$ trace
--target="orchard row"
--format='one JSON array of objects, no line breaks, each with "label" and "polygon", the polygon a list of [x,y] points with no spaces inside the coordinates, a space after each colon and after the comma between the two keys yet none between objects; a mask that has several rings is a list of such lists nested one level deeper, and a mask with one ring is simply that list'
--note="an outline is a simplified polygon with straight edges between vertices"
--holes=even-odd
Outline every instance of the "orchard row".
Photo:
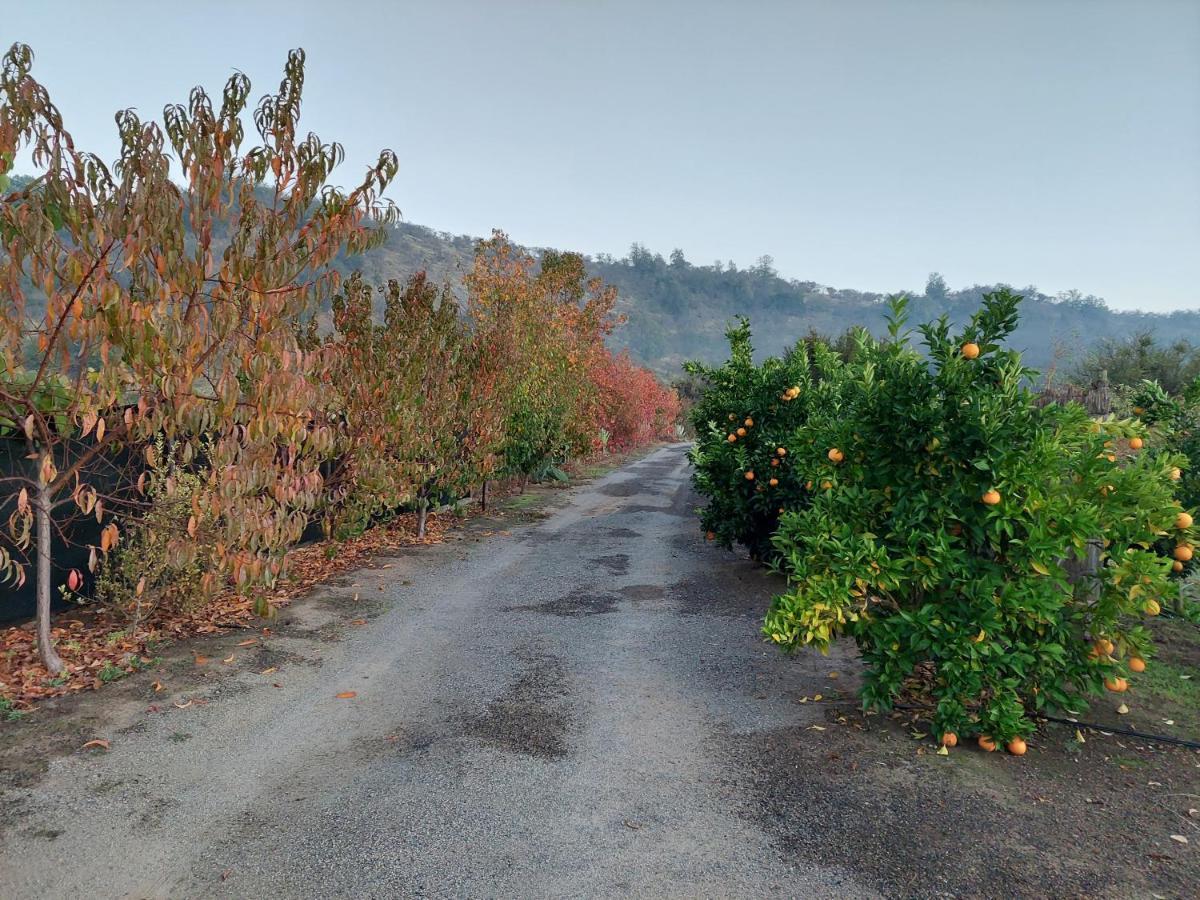
[{"label": "orchard row", "polygon": [[[51,642],[52,532],[73,516],[94,518],[100,530],[90,557],[95,570],[135,533],[138,547],[115,582],[138,604],[177,581],[194,600],[234,586],[244,593],[273,583],[284,570],[286,550],[315,519],[335,533],[351,533],[404,506],[418,508],[461,495],[492,476],[534,477],[574,455],[641,444],[673,431],[678,400],[647,372],[605,349],[615,292],[586,276],[580,256],[548,253],[537,261],[499,235],[481,243],[462,297],[419,276],[375,287],[354,276],[343,282],[334,263],[376,245],[398,213],[384,194],[399,165],[389,150],[348,190],[330,184],[344,149],[299,130],[304,53],[290,54],[279,89],[249,108],[250,83],[238,73],[215,99],[197,87],[186,104],[167,107],[160,125],[127,109],[116,116],[121,152],[113,165],[77,148],[44,87],[32,75],[33,53],[15,44],[0,64],[0,429],[25,465],[0,480],[6,530],[0,545],[0,577],[19,586],[32,566],[38,572],[39,650],[52,673],[63,667]],[[33,166],[33,179],[14,179],[9,170],[18,158]]]},{"label": "orchard row", "polygon": [[699,440],[693,453],[696,486],[707,499],[701,523],[709,538],[727,547],[740,544],[787,575],[788,590],[774,600],[764,625],[765,637],[788,651],[809,645],[825,651],[838,634],[855,639],[867,669],[863,697],[867,707],[887,709],[901,696],[927,705],[937,733],[952,747],[961,735],[975,735],[986,750],[1002,745],[1019,754],[1041,710],[1079,710],[1089,694],[1130,689],[1154,649],[1143,620],[1179,595],[1175,575],[1193,555],[1193,518],[1175,498],[1186,457],[1159,447],[1158,433],[1140,418],[1093,420],[1079,405],[1040,405],[1029,387],[1035,377],[1002,342],[1016,326],[1019,297],[1002,291],[989,296],[961,334],[953,335],[945,319],[921,327],[924,353],[910,345],[903,300],[893,301],[890,335],[882,341],[860,333],[853,349],[840,355],[818,339],[802,343],[786,356],[754,364],[747,322],[730,331],[731,357],[721,368],[690,367],[708,386],[692,414]]}]

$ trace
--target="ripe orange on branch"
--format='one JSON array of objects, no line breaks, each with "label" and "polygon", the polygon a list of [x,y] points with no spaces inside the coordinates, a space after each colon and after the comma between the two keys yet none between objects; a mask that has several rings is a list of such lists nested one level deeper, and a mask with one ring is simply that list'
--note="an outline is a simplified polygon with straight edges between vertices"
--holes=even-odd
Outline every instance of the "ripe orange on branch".
[{"label": "ripe orange on branch", "polygon": [[971,342],[967,342],[961,346],[961,353],[963,357],[969,360],[975,360],[980,354],[980,349],[977,343]]},{"label": "ripe orange on branch", "polygon": [[981,499],[984,504],[989,505],[998,505],[1001,501],[1001,495],[994,489],[990,489],[982,495]]}]

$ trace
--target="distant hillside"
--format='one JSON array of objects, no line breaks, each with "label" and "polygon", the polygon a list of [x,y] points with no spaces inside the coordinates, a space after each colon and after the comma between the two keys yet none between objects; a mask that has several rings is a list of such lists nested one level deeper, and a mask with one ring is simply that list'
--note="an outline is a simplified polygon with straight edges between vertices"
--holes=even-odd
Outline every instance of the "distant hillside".
[{"label": "distant hillside", "polygon": [[[626,258],[588,257],[591,270],[620,289],[619,310],[628,319],[612,340],[661,375],[672,378],[687,358],[715,362],[725,358],[724,328],[735,315],[747,315],[754,325],[756,350],[763,355],[777,353],[811,331],[835,335],[856,324],[879,334],[884,330],[885,295],[780,278],[767,256],[748,270],[730,265],[693,266],[678,250],[668,260],[635,244]],[[1016,288],[1025,295],[1020,326],[1010,344],[1025,353],[1027,364],[1042,370],[1071,365],[1088,348],[1105,339],[1149,331],[1166,344],[1182,339],[1200,345],[1200,309],[1164,314],[1113,311],[1099,298],[1069,292],[1052,298],[1031,288]],[[437,279],[458,280],[471,264],[473,238],[437,232],[417,225],[403,224],[395,228],[385,245],[366,258],[348,261],[373,279],[395,277],[424,268]],[[945,313],[958,323],[976,309],[980,296],[995,286],[978,285],[951,291],[937,275],[918,293],[912,293],[912,322],[917,323]]]}]

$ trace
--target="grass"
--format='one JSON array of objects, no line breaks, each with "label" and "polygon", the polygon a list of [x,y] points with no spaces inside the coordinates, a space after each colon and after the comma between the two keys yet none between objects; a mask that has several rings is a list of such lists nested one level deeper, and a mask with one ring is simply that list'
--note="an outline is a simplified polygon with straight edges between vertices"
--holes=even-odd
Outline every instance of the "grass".
[{"label": "grass", "polygon": [[[1179,706],[1194,714],[1200,713],[1200,682],[1196,680],[1197,672],[1188,672],[1181,668],[1160,660],[1156,659],[1149,662],[1145,671],[1137,677],[1137,683],[1146,690],[1171,703]],[[1191,675],[1191,678],[1181,677]]]}]

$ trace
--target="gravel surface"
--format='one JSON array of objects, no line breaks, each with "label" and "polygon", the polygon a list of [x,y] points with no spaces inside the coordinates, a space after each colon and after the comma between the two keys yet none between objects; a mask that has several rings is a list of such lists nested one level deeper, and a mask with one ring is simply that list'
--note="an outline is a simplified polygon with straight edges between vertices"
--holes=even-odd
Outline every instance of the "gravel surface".
[{"label": "gravel surface", "polygon": [[[1195,789],[1196,755],[1153,755],[1142,772],[1111,766],[1099,783],[1080,781],[1089,768],[1042,747],[1023,761],[961,749],[947,760],[924,748],[899,724],[854,713],[856,659],[851,648],[787,658],[761,641],[760,620],[779,580],[703,541],[695,521],[684,446],[670,446],[569,492],[542,489],[501,517],[474,519],[443,545],[405,551],[327,585],[284,612],[260,645],[242,648],[243,631],[199,648],[214,661],[200,668],[182,647],[157,670],[58,705],[0,748],[0,894],[2,898],[149,897],[700,897],[1185,896],[1199,882],[1194,849],[1168,841],[1174,812],[1155,814],[1145,784],[1182,795]],[[89,737],[110,739],[108,752],[78,750]]]},{"label": "gravel surface", "polygon": [[[741,812],[739,779],[724,765],[726,733],[802,720],[807,710],[779,698],[755,699],[794,667],[759,641],[755,617],[774,586],[761,572],[710,547],[697,535],[683,446],[662,450],[558,499],[549,518],[507,534],[422,548],[355,575],[286,611],[257,661],[278,670],[264,677],[253,667],[176,692],[175,704],[203,696],[208,704],[136,716],[118,730],[96,723],[112,750],[62,756],[28,787],[6,792],[6,811],[16,823],[0,837],[0,894],[6,897],[599,896],[871,896],[845,872],[786,862],[767,834]],[[355,598],[373,618],[363,627],[342,629],[346,607]],[[758,606],[752,616],[726,602],[731,592],[753,594]],[[720,600],[710,614],[702,609],[704,596]]]}]

